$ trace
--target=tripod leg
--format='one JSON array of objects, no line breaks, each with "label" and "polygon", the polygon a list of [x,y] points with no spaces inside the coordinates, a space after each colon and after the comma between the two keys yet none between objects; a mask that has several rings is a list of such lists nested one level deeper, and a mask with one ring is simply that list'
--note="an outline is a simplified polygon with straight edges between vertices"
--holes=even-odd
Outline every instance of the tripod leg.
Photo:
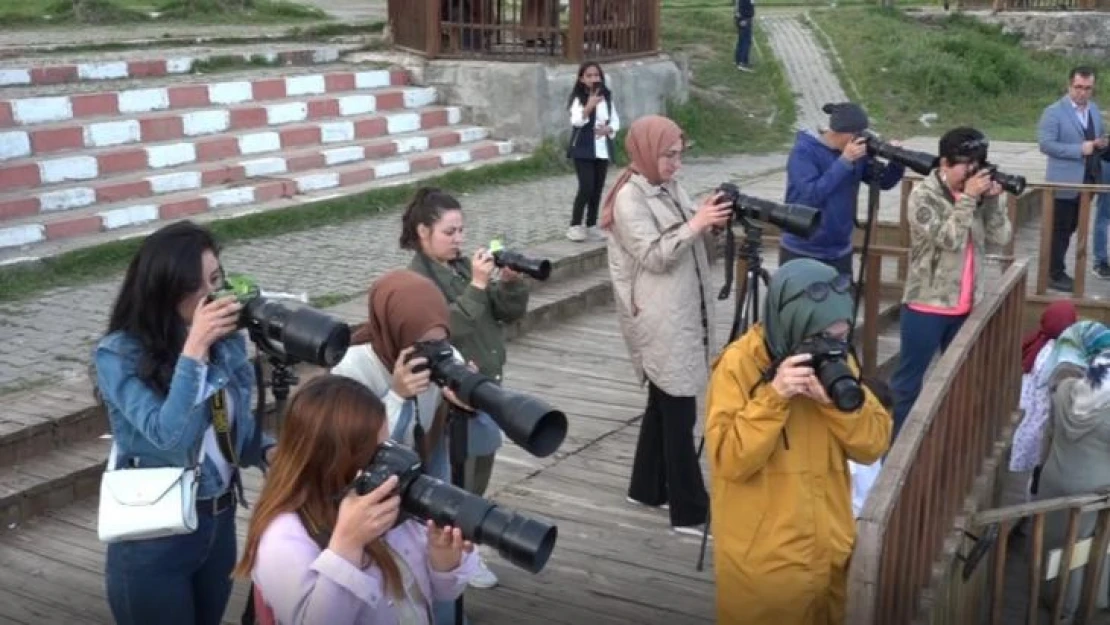
[{"label": "tripod leg", "polygon": [[706,521],[703,530],[700,546],[699,557],[696,566],[696,571],[701,572],[704,568],[704,563],[707,546],[708,536],[711,523],[711,510],[707,512]]}]

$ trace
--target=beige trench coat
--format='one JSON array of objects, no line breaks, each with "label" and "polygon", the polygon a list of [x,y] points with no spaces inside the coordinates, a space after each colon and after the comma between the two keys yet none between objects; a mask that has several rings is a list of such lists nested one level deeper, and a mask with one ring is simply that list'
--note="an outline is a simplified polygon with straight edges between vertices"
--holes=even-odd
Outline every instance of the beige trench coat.
[{"label": "beige trench coat", "polygon": [[[686,222],[693,216],[692,200],[674,181],[657,188],[637,173],[618,193],[614,207],[614,220],[608,245],[609,265],[621,329],[636,373],[643,383],[649,380],[671,396],[696,396],[706,387],[714,337],[714,307],[716,299],[709,289],[711,281],[709,247],[713,235],[697,236]],[[701,307],[704,301],[707,324],[703,325]]]}]

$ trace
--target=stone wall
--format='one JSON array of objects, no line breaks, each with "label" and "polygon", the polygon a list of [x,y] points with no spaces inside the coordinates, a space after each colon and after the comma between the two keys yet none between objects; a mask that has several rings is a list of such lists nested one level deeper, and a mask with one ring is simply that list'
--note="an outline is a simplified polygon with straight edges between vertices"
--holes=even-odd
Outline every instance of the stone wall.
[{"label": "stone wall", "polygon": [[[471,122],[491,129],[496,137],[511,139],[525,149],[532,149],[547,137],[563,140],[570,135],[570,125],[567,100],[577,74],[577,65],[561,64],[442,60],[426,61],[414,55],[393,52],[352,55],[350,60],[390,62],[404,66],[419,84],[436,87],[442,103],[465,107]],[[668,101],[686,102],[689,96],[689,68],[685,58],[659,55],[653,57],[603,64],[607,82],[614,94],[616,108],[625,129],[632,120],[645,115],[665,113]]]},{"label": "stone wall", "polygon": [[984,11],[968,11],[967,14],[975,16],[985,23],[1001,25],[1005,32],[1021,35],[1024,46],[1036,49],[1092,58],[1110,60],[1110,13],[1104,12],[1059,11],[1051,12],[992,13]]}]

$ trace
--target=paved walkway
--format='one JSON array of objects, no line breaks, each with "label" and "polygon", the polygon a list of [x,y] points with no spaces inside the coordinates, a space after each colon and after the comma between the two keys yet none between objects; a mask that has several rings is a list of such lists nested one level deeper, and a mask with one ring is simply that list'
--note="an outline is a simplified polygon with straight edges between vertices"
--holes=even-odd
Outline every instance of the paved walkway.
[{"label": "paved walkway", "polygon": [[765,30],[772,50],[783,65],[787,80],[795,91],[797,107],[796,126],[800,128],[814,129],[827,123],[828,116],[821,111],[823,104],[831,102],[842,102],[849,99],[841,86],[826,52],[809,26],[803,22],[804,17],[796,14],[778,14],[761,18],[758,23]]},{"label": "paved walkway", "polygon": [[[310,297],[354,295],[364,290],[376,274],[408,263],[410,255],[397,247],[400,212],[391,212],[353,222],[252,241],[227,248],[221,258],[228,271],[252,274],[267,291],[306,292]],[[85,374],[90,346],[103,333],[109,309],[123,275],[79,287],[57,289],[37,298],[13,303],[0,303],[0,393]],[[524,246],[558,238],[565,231],[576,186],[573,176],[562,176],[533,182],[492,189],[459,197],[467,216],[468,247],[475,247],[501,233],[511,246]],[[786,157],[782,154],[743,156],[690,162],[681,175],[690,192],[704,192],[727,180],[739,181],[781,167]]]}]

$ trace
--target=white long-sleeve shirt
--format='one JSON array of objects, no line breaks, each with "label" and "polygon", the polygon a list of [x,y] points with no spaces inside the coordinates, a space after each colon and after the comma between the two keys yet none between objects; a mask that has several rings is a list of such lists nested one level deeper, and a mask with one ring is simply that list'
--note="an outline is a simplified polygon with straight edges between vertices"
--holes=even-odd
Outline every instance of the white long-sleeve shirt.
[{"label": "white long-sleeve shirt", "polygon": [[[602,99],[595,108],[595,128],[608,125],[609,131],[608,135],[595,136],[595,158],[607,160],[611,158],[609,154],[607,140],[615,137],[620,128],[620,120],[615,107],[611,107],[606,99]],[[589,121],[589,116],[585,114],[585,103],[576,97],[570,107],[571,125],[576,128],[584,128]]]}]

